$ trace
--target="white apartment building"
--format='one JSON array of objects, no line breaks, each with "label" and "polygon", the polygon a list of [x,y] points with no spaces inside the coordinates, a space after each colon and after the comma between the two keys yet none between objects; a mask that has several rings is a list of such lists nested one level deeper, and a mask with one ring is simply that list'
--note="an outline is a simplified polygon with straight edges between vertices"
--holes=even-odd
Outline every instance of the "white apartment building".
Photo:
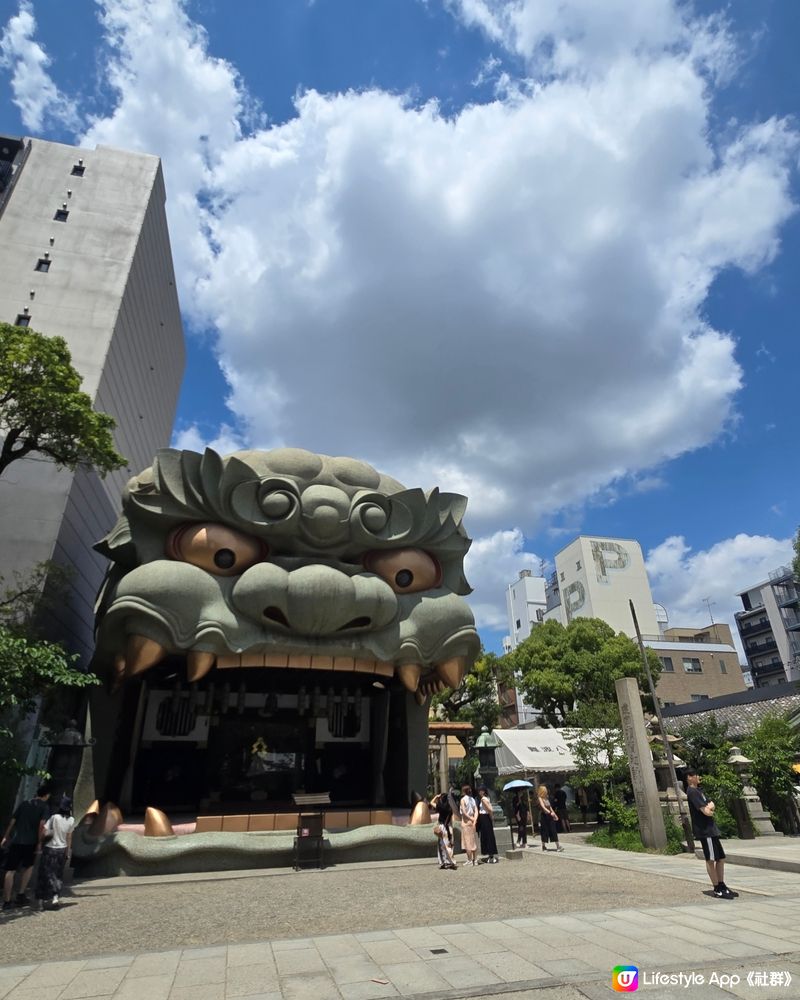
[{"label": "white apartment building", "polygon": [[[508,586],[506,591],[509,634],[504,640],[504,650],[515,649],[543,621],[554,619],[566,626],[576,617],[595,617],[607,622],[614,630],[635,638],[635,630],[630,608],[632,600],[645,643],[656,651],[661,660],[663,673],[656,690],[664,703],[677,704],[744,690],[745,683],[728,627],[711,625],[703,628],[668,629],[667,612],[653,600],[641,547],[636,540],[588,536],[579,536],[555,554],[555,571],[548,580],[522,571],[518,580]],[[538,714],[515,692],[518,723],[535,722]],[[513,708],[510,692],[505,692],[504,708]],[[545,595],[544,610],[540,600],[543,589]]]}]

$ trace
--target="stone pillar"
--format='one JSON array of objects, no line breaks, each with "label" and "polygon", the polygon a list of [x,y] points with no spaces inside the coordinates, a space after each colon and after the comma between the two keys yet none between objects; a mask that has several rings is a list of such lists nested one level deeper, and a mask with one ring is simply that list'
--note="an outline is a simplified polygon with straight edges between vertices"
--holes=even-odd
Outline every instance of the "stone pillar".
[{"label": "stone pillar", "polygon": [[645,724],[637,682],[632,678],[620,678],[615,683],[616,692],[622,723],[623,732],[642,840],[646,847],[660,849],[666,848],[667,840]]}]

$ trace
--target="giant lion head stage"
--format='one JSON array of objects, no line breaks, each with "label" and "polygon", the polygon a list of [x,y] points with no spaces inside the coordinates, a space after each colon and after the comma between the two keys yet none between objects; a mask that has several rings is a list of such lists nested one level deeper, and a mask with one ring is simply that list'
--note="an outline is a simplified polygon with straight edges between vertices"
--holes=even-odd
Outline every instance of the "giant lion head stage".
[{"label": "giant lion head stage", "polygon": [[170,450],[160,451],[152,467],[129,480],[117,525],[96,547],[113,562],[98,600],[97,670],[106,672],[112,694],[100,695],[93,714],[99,747],[99,793],[136,810],[148,805],[199,813],[261,810],[290,800],[296,792],[330,791],[332,802],[365,807],[406,804],[411,787],[425,787],[427,699],[439,689],[458,686],[480,648],[473,617],[463,597],[469,592],[462,565],[470,542],[461,523],[467,501],[460,495],[406,488],[361,461],[284,448],[270,452],[244,451],[227,456]]}]

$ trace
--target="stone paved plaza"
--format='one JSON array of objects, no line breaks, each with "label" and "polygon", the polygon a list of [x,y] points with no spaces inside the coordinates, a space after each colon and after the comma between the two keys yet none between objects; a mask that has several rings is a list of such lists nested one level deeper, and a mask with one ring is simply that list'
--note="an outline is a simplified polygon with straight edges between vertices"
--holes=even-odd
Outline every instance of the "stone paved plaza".
[{"label": "stone paved plaza", "polygon": [[[609,973],[615,964],[635,964],[644,972],[694,971],[705,977],[705,985],[640,987],[653,1000],[677,997],[794,997],[800,995],[800,874],[730,866],[727,881],[742,893],[730,903],[710,897],[703,863],[688,857],[637,855],[588,847],[574,840],[560,856],[531,850],[523,861],[443,873],[427,862],[345,866],[320,872],[237,873],[165,879],[106,879],[77,885],[60,912],[16,911],[1,922],[0,1000],[77,1000],[91,997],[136,998],[140,1000],[226,1000],[245,996],[255,1000],[359,1000],[393,996],[445,998],[496,996],[558,1000],[612,996]],[[747,986],[746,974],[753,970],[794,975],[792,986]],[[742,978],[725,989],[707,982],[714,973]]]}]

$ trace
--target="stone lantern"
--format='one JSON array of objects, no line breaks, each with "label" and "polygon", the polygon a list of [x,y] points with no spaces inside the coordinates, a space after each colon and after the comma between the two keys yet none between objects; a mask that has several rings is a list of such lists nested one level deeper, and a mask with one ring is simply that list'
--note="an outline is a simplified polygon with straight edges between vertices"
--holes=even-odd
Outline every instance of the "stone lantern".
[{"label": "stone lantern", "polygon": [[757,791],[751,782],[750,768],[753,762],[741,753],[741,748],[733,746],[730,751],[727,762],[736,772],[742,785],[742,797],[736,803],[735,816],[741,837],[751,839],[755,836],[779,836],[780,834],[775,830],[769,815],[763,807]]},{"label": "stone lantern", "polygon": [[490,799],[494,808],[494,816],[495,826],[505,824],[505,818],[501,802],[496,793],[495,784],[498,774],[496,762],[496,748],[500,746],[499,740],[489,731],[487,726],[483,726],[480,734],[475,742],[475,748],[479,760],[481,781],[487,786]]}]

